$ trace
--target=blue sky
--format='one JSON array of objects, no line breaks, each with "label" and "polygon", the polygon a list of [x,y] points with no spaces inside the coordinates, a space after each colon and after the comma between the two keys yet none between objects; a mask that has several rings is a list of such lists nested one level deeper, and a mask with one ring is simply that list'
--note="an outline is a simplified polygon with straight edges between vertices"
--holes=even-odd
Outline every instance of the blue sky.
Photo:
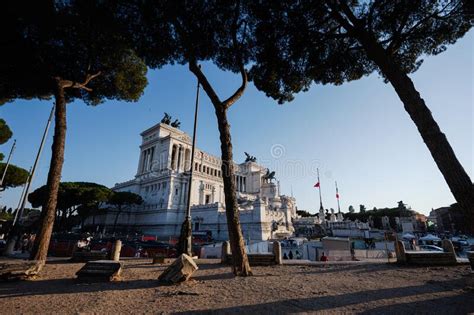
[{"label": "blue sky", "polygon": [[[308,92],[298,94],[293,102],[281,106],[250,85],[243,97],[230,109],[229,116],[234,147],[234,158],[238,163],[244,160],[244,150],[256,156],[260,162],[275,170],[284,194],[294,194],[299,208],[315,212],[319,205],[318,192],[313,186],[316,181],[316,168],[320,169],[324,207],[336,208],[334,181],[338,181],[343,212],[352,204],[356,209],[363,203],[367,208],[391,206],[402,200],[415,210],[426,214],[433,208],[452,204],[454,200],[443,178],[415,127],[391,85],[385,84],[376,73],[360,80],[339,86],[313,86]],[[166,111],[182,121],[181,128],[191,134],[196,80],[185,66],[169,66],[148,74],[149,83],[142,98],[136,103],[109,101],[93,108],[78,101],[68,105],[68,124],[63,181],[89,181],[111,186],[118,182],[132,179],[136,172],[139,152],[140,132],[158,122]],[[473,178],[473,30],[442,54],[427,58],[417,73],[410,75],[469,175]],[[0,117],[5,118],[15,135],[8,143],[1,146],[0,151],[7,154],[13,140],[17,138],[17,148],[12,162],[27,169],[32,165],[51,106],[51,101],[19,100],[0,107]],[[202,92],[197,144],[200,148],[210,153],[220,156],[220,150],[216,119],[212,106],[206,95]],[[204,70],[222,98],[227,97],[239,84],[239,76],[220,71],[211,64],[203,64]],[[50,132],[33,185],[33,189],[45,184],[51,154],[52,132]],[[0,204],[16,207],[21,189],[9,189],[1,194]]]}]

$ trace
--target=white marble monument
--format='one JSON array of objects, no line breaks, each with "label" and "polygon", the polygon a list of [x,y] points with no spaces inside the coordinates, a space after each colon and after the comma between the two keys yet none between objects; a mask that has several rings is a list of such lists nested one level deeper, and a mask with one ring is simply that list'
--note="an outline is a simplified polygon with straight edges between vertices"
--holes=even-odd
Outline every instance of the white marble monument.
[{"label": "white marble monument", "polygon": [[[159,123],[141,133],[140,157],[136,176],[131,181],[115,184],[113,191],[129,191],[141,195],[145,201],[143,205],[131,207],[121,212],[118,218],[117,230],[123,230],[127,227],[139,230],[147,235],[155,235],[162,239],[179,235],[185,212],[190,168],[194,167],[191,197],[191,213],[194,231],[212,233],[212,237],[217,240],[227,240],[228,236],[225,211],[225,204],[220,159],[197,148],[195,152],[194,165],[191,165],[191,138],[184,132],[167,124]],[[280,195],[279,186],[270,179],[266,179],[267,169],[248,156],[245,162],[235,165],[235,179],[241,222],[244,238],[254,240],[264,240],[289,236],[293,233],[292,219],[297,217],[295,198]],[[114,208],[108,207],[105,213],[95,217],[95,223],[109,231],[113,225],[117,212]],[[90,219],[86,223],[93,223]]]}]

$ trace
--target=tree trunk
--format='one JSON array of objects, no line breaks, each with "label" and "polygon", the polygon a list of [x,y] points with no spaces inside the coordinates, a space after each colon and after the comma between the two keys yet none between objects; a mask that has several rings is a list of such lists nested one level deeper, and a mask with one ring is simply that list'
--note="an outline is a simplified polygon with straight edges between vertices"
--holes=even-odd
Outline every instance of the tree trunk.
[{"label": "tree trunk", "polygon": [[233,260],[233,273],[238,276],[248,276],[252,274],[245,249],[245,244],[243,238],[240,222],[235,183],[233,179],[234,171],[232,147],[230,130],[230,126],[227,119],[226,110],[222,104],[214,105],[217,118],[221,144],[222,166],[221,167],[224,185],[224,190],[227,222],[229,237]]},{"label": "tree trunk", "polygon": [[64,153],[66,134],[66,101],[63,87],[59,78],[56,82],[55,93],[55,99],[56,103],[55,110],[55,128],[52,149],[52,154],[47,182],[48,196],[46,202],[42,208],[41,228],[34,245],[31,255],[31,259],[37,260],[39,271],[43,267],[46,261],[50,241],[54,223],[57,203],[57,198],[61,176],[62,168],[64,160]]},{"label": "tree trunk", "polygon": [[[404,107],[417,127],[423,139],[456,200],[465,213],[474,214],[474,188],[471,179],[458,160],[444,133],[442,133],[437,123],[409,77],[377,41],[363,30],[357,30],[356,35],[361,43],[364,47],[369,58],[379,67],[381,71],[393,86],[404,105]],[[471,230],[473,227],[473,223],[471,223]]]}]

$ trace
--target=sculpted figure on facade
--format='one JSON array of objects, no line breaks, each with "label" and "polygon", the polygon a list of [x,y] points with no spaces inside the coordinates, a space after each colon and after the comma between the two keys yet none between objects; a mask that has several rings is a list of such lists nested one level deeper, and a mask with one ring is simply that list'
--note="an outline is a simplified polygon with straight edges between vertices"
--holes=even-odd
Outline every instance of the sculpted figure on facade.
[{"label": "sculpted figure on facade", "polygon": [[247,156],[246,157],[245,162],[256,162],[257,158],[256,157],[251,155],[246,152],[243,153]]},{"label": "sculpted figure on facade", "polygon": [[172,116],[165,112],[164,115],[164,116],[161,121],[161,123],[163,123],[168,125],[172,124],[171,123]]},{"label": "sculpted figure on facade", "polygon": [[180,128],[181,121],[180,123],[178,119],[175,119],[175,121],[171,123],[171,126],[175,128],[179,128],[178,129]]},{"label": "sculpted figure on facade", "polygon": [[267,182],[272,182],[273,179],[275,179],[275,171],[270,172],[270,171],[271,170],[267,169],[266,173],[263,177],[264,181]]}]

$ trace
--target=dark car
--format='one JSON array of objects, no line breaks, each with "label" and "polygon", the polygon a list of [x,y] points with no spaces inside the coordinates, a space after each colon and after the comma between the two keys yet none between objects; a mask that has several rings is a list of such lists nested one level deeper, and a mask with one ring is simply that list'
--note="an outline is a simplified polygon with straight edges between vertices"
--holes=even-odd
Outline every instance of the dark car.
[{"label": "dark car", "polygon": [[138,242],[137,241],[137,245],[142,248],[142,249],[146,256],[151,257],[158,255],[162,255],[166,257],[177,257],[177,251],[175,247],[167,243],[149,240],[150,241]]},{"label": "dark car", "polygon": [[428,251],[443,252],[443,248],[433,245],[421,245],[419,246],[420,250],[424,251]]},{"label": "dark car", "polygon": [[452,242],[453,246],[456,251],[462,251],[469,248],[469,244],[466,240],[460,239],[456,240],[452,240]]},{"label": "dark car", "polygon": [[48,253],[53,256],[60,257],[67,257],[71,256],[75,247],[77,243],[82,237],[81,235],[77,234],[57,234],[53,235],[49,245]]}]

